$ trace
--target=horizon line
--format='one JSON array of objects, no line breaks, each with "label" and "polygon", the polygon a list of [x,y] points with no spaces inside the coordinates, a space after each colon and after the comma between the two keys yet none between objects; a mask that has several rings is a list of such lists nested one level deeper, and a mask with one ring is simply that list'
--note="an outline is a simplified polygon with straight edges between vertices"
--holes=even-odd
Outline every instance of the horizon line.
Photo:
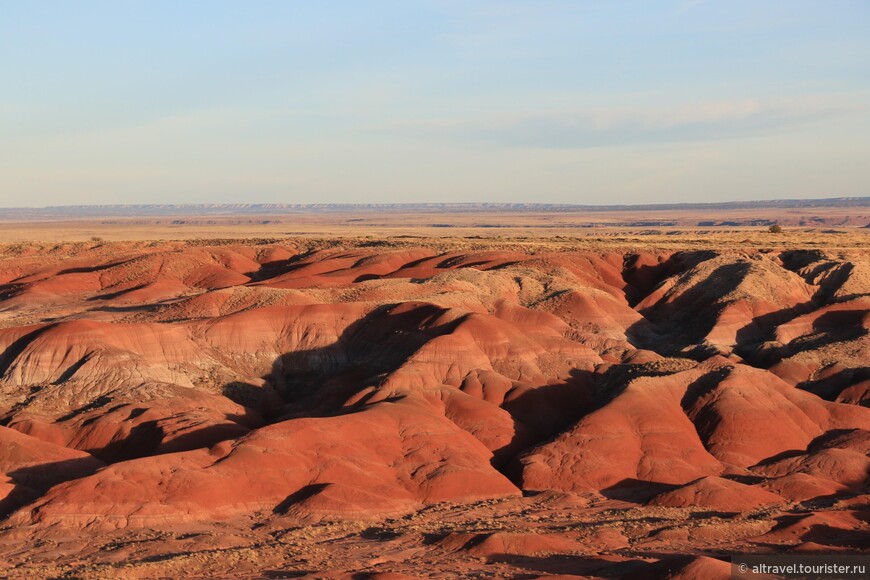
[{"label": "horizon line", "polygon": [[64,210],[110,209],[114,210],[129,209],[249,209],[279,210],[284,209],[411,209],[444,208],[467,209],[493,208],[506,209],[569,209],[588,210],[663,209],[695,207],[714,207],[748,205],[754,206],[791,204],[798,205],[815,205],[838,202],[859,205],[870,204],[870,196],[837,196],[814,198],[788,198],[737,200],[714,202],[687,202],[632,204],[584,204],[537,202],[406,202],[384,203],[287,203],[283,202],[185,203],[78,204],[58,205],[6,207],[0,207],[0,212],[22,212],[29,211],[38,212]]}]

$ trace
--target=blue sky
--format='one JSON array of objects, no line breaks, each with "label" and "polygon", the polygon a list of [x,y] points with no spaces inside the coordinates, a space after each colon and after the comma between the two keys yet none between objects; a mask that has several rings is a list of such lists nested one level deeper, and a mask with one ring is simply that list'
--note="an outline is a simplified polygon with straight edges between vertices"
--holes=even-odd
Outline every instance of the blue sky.
[{"label": "blue sky", "polygon": [[90,203],[329,202],[358,203],[489,201],[493,202],[638,203],[870,195],[870,2],[866,1],[524,1],[175,1],[0,1],[0,207]]}]

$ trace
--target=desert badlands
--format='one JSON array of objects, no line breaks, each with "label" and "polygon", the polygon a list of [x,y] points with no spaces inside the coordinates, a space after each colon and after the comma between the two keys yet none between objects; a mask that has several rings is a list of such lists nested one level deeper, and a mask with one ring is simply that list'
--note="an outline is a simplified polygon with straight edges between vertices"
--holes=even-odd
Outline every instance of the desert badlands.
[{"label": "desert badlands", "polygon": [[870,258],[866,229],[853,228],[841,235],[808,232],[775,235],[759,228],[727,234],[558,237],[338,235],[232,239],[42,242],[7,242],[0,254],[0,577],[539,577],[728,578],[731,554],[864,553],[870,548],[870,407]]}]

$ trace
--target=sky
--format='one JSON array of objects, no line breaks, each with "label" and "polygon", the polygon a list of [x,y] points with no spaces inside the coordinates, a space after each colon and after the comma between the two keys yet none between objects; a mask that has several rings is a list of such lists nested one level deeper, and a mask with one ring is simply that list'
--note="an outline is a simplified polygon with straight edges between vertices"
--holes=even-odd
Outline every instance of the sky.
[{"label": "sky", "polygon": [[671,1],[437,0],[126,1],[0,0],[0,207],[136,203],[270,203],[531,202],[595,204],[721,201],[870,195],[870,1],[680,0]]}]

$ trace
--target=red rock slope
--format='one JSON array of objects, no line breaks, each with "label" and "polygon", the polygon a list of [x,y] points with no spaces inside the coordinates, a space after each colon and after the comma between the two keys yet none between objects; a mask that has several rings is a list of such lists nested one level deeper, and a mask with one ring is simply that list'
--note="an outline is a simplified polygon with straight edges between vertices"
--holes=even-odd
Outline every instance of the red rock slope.
[{"label": "red rock slope", "polygon": [[[697,510],[755,518],[721,534],[745,546],[819,544],[857,550],[866,543],[870,424],[870,261],[860,254],[795,251],[662,252],[528,251],[347,244],[302,245],[299,241],[261,245],[91,244],[6,248],[0,259],[0,537],[15,549],[5,554],[11,570],[26,569],[27,537],[57,542],[58,534],[86,534],[95,546],[120,534],[164,534],[143,558],[178,548],[186,530],[226,526],[249,535],[315,526],[353,526],[352,522],[400,522],[444,509],[475,513],[485,505],[503,506],[486,516],[511,522],[503,533],[495,526],[403,539],[417,555],[449,553],[459,566],[473,558],[488,557],[493,570],[591,574],[719,574],[722,562],[711,558],[666,560],[661,553],[714,555],[708,539],[691,531],[597,531],[591,536],[572,528],[558,537],[536,524],[553,510],[595,523],[606,510],[632,509],[658,514]],[[817,512],[837,534],[803,533],[794,516]],[[563,493],[559,509],[533,498]],[[630,559],[628,545],[652,554],[642,562]],[[109,549],[98,549],[90,558],[110,566]],[[562,554],[568,565],[552,565],[552,553]]]}]

